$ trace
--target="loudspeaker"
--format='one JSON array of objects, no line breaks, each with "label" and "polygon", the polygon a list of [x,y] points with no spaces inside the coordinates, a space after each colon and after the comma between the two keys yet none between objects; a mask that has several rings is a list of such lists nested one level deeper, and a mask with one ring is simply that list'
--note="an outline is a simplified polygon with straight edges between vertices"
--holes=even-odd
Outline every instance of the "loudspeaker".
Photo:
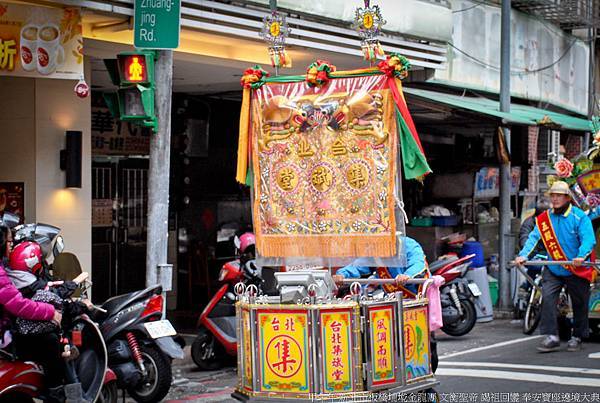
[{"label": "loudspeaker", "polygon": [[66,172],[66,178],[65,187],[70,188],[81,188],[82,184],[82,131],[66,131],[66,150],[61,150],[60,159],[60,168]]}]

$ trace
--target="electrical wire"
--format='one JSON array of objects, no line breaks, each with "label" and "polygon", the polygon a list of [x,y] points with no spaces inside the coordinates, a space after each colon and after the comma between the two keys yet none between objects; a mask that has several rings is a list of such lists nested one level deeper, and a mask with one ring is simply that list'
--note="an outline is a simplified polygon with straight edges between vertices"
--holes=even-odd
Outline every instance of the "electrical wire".
[{"label": "electrical wire", "polygon": [[452,13],[458,13],[467,11],[480,6],[485,5],[490,5],[485,2],[482,2],[474,0],[469,0],[473,3],[477,3],[473,5],[472,6],[457,10],[452,11]]},{"label": "electrical wire", "polygon": [[[534,74],[551,68],[557,64],[563,59],[565,58],[577,41],[573,40],[567,48],[559,58],[553,62],[543,67],[538,68],[533,70],[526,69],[520,70],[511,70],[511,74],[515,75],[528,74]],[[501,67],[492,65],[471,55],[449,42],[448,44],[454,49],[468,58],[486,67],[499,71]]]}]

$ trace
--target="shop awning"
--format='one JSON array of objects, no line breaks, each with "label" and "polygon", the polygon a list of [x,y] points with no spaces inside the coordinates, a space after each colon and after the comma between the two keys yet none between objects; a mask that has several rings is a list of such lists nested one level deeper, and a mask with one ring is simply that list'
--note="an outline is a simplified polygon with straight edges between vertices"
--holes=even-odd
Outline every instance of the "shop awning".
[{"label": "shop awning", "polygon": [[540,125],[553,126],[567,130],[590,131],[589,120],[528,106],[511,103],[511,108],[509,113],[500,111],[499,102],[481,97],[472,97],[452,95],[433,91],[404,87],[403,91],[407,94],[428,100],[436,103],[487,115],[501,119],[507,124],[514,124],[531,126]]}]

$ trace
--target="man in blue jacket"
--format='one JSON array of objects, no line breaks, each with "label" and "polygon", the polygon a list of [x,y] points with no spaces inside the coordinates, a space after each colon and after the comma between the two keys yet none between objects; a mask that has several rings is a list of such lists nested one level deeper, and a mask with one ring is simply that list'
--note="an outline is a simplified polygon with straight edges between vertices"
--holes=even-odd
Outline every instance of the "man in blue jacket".
[{"label": "man in blue jacket", "polygon": [[[408,237],[402,237],[403,246],[407,261],[406,266],[398,267],[382,267],[375,269],[377,276],[383,278],[395,278],[397,287],[391,286],[384,286],[385,292],[402,291],[409,297],[414,297],[418,291],[418,287],[410,284],[406,285],[407,280],[412,278],[429,277],[429,272],[425,260],[425,255],[419,243],[413,239]],[[339,269],[333,277],[334,281],[339,282],[345,278],[358,278],[364,275],[369,275],[372,267],[361,265],[361,259],[357,259],[353,264]]]},{"label": "man in blue jacket", "polygon": [[559,180],[552,185],[549,193],[552,209],[540,214],[536,219],[536,226],[530,234],[524,246],[514,261],[521,266],[535,249],[539,242],[542,242],[551,260],[573,260],[573,266],[548,265],[548,270],[544,270],[542,280],[542,307],[540,327],[541,334],[546,336],[539,346],[537,351],[544,352],[556,351],[560,348],[556,311],[557,301],[562,288],[566,285],[573,305],[574,327],[572,336],[567,345],[568,351],[577,351],[581,349],[581,340],[589,335],[588,315],[590,291],[590,284],[593,280],[595,273],[593,268],[584,266],[584,262],[590,255],[596,243],[594,233],[590,219],[582,210],[572,205],[568,184]]}]

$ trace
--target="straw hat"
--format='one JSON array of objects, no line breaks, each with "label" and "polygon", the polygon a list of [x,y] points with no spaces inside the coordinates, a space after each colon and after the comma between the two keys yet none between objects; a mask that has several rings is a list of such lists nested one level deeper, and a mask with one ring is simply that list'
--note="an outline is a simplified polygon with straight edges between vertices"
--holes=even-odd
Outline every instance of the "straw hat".
[{"label": "straw hat", "polygon": [[548,195],[555,194],[559,194],[570,195],[569,185],[566,182],[562,181],[555,181],[552,185],[550,189],[545,193]]}]

